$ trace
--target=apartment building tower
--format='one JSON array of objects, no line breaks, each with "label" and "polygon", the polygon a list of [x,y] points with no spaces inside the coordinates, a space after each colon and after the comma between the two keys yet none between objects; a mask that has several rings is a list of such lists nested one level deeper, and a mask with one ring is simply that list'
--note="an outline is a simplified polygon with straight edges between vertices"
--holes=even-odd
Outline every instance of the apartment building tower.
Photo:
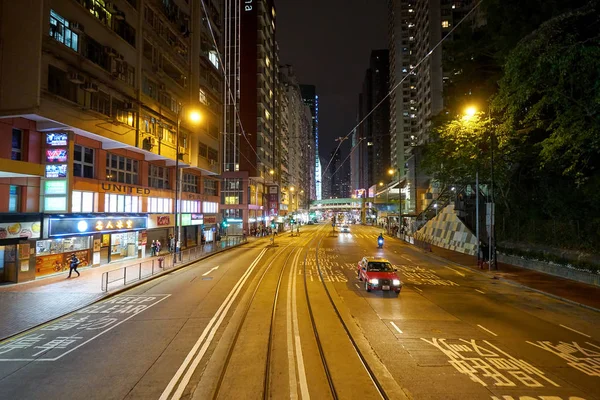
[{"label": "apartment building tower", "polygon": [[264,225],[279,216],[281,197],[280,191],[283,172],[276,160],[280,158],[277,131],[279,114],[277,94],[279,59],[275,37],[276,27],[276,14],[274,0],[250,0],[243,2],[227,2],[225,9],[224,38],[225,53],[223,58],[226,77],[224,99],[224,151],[221,202],[222,217],[228,220],[230,233],[237,233]]},{"label": "apartment building tower", "polygon": [[317,94],[316,86],[307,84],[301,84],[300,87],[303,101],[309,108],[311,114],[312,124],[312,135],[310,147],[312,151],[310,155],[309,161],[314,167],[314,171],[311,171],[310,178],[310,200],[321,200],[323,195],[322,194],[322,167],[319,152],[319,97]]},{"label": "apartment building tower", "polygon": [[[21,281],[56,272],[73,252],[89,266],[125,259],[142,257],[155,238],[165,245],[174,233],[176,209],[180,219],[177,224],[182,249],[213,238],[219,219],[218,181],[222,124],[223,79],[217,54],[222,50],[222,4],[220,0],[190,1],[162,0],[30,0],[2,2],[0,16],[0,40],[2,44],[0,63],[0,137],[11,138],[12,148],[0,151],[0,234],[0,247],[15,246],[23,258],[0,267],[0,280]],[[176,188],[180,194],[175,208]],[[187,117],[194,111],[194,121]]]}]

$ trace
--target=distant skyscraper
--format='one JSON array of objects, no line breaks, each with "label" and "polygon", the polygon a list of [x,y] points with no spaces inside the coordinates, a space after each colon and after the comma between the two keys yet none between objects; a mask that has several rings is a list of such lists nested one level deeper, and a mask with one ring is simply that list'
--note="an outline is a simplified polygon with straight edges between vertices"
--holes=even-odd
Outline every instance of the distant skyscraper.
[{"label": "distant skyscraper", "polygon": [[316,87],[313,85],[300,85],[302,96],[304,103],[308,105],[311,112],[313,124],[314,161],[315,169],[314,167],[315,174],[312,187],[311,188],[311,200],[322,200],[322,169],[319,154],[319,99],[316,93]]},{"label": "distant skyscraper", "polygon": [[[361,171],[360,184],[363,188],[367,188],[379,182],[387,179],[387,171],[390,167],[389,114],[389,101],[385,98],[389,89],[388,78],[389,74],[388,55],[388,50],[375,50],[371,52],[370,67],[365,74],[362,91],[359,97],[359,120],[366,120],[359,126],[358,135],[362,140],[359,146],[359,162],[358,167]],[[383,102],[374,111],[370,113],[379,102]]]}]

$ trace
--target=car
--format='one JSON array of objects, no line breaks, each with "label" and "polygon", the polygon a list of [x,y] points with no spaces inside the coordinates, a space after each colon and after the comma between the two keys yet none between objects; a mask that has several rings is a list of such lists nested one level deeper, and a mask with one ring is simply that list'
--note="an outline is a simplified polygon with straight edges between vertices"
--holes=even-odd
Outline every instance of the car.
[{"label": "car", "polygon": [[402,283],[396,272],[397,271],[387,259],[380,257],[371,257],[367,256],[362,258],[357,265],[357,271],[358,279],[365,282],[365,288],[368,293],[373,290],[392,291],[399,294],[402,288]]},{"label": "car", "polygon": [[341,232],[345,232],[349,233],[350,231],[349,226],[347,225],[342,225],[340,230]]}]

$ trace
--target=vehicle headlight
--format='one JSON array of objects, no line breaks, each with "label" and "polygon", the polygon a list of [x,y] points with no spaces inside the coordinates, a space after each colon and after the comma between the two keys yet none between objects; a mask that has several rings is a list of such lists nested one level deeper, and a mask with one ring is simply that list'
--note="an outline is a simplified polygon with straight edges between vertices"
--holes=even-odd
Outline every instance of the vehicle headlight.
[{"label": "vehicle headlight", "polygon": [[394,279],[393,281],[393,285],[395,286],[399,286],[400,284],[400,280],[398,279]]},{"label": "vehicle headlight", "polygon": [[378,279],[370,279],[369,283],[370,282],[373,285],[378,285],[379,283]]}]

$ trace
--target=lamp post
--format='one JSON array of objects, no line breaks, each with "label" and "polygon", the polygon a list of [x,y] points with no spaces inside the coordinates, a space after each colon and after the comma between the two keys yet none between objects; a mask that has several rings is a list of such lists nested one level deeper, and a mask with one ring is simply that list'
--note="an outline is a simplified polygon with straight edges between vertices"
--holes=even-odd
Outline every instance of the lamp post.
[{"label": "lamp post", "polygon": [[[180,127],[184,109],[184,105],[182,104],[178,107],[177,114],[176,137],[176,150],[175,171],[176,175],[175,179],[174,202],[174,214],[175,218],[174,231],[174,241],[173,262],[173,266],[177,260],[177,253],[179,252],[181,235],[180,228],[181,228],[180,217],[180,210],[179,203],[181,187],[181,178],[180,176],[181,172],[179,166],[179,149]],[[196,111],[191,111],[188,116],[189,121],[196,124],[199,123],[202,117],[200,113]]]}]

